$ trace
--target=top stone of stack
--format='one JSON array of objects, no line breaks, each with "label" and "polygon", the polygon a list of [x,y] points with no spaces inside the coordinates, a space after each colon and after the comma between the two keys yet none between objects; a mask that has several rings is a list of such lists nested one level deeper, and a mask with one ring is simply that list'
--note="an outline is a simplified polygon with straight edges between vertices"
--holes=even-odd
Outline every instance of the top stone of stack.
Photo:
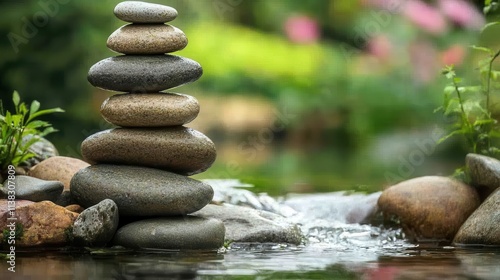
[{"label": "top stone of stack", "polygon": [[136,23],[142,23],[146,24],[151,23],[164,23],[169,22],[175,19],[178,15],[177,10],[171,7],[158,4],[155,4],[138,1],[126,1],[120,3],[115,7],[114,12],[115,16],[120,19],[127,22]]}]

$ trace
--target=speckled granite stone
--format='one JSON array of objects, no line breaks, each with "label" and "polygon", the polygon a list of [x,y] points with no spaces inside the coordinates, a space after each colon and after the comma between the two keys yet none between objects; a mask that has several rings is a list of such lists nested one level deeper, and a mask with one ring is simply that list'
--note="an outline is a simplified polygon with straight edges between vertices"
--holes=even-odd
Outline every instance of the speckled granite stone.
[{"label": "speckled granite stone", "polygon": [[107,121],[118,126],[127,127],[160,127],[182,125],[188,123],[197,117],[200,109],[198,101],[193,97],[188,95],[172,93],[158,93],[154,94],[121,94],[112,96],[104,101],[101,107],[101,114]]},{"label": "speckled granite stone", "polygon": [[185,175],[191,175],[205,171],[214,161],[216,157],[215,146],[211,140],[203,134],[193,129],[180,126],[175,127],[159,128],[117,128],[103,131],[92,135],[83,141],[82,146],[82,154],[85,160],[91,164],[100,163],[123,164],[145,166],[166,170]]},{"label": "speckled granite stone", "polygon": [[158,54],[174,52],[182,49],[186,47],[188,43],[187,37],[185,35],[181,30],[173,26],[162,24],[152,24],[142,25],[130,24],[121,27],[110,35],[107,41],[107,47],[114,51],[125,54]]},{"label": "speckled granite stone", "polygon": [[178,15],[177,11],[173,8],[168,6],[138,1],[125,1],[120,3],[115,7],[114,12],[115,16],[120,19],[127,22],[142,23],[162,23],[171,21],[175,19]]}]

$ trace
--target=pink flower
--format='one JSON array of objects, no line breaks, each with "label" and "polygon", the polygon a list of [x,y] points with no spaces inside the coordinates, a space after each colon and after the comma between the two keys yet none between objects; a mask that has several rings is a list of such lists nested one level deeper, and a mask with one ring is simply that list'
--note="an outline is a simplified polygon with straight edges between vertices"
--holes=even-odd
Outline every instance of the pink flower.
[{"label": "pink flower", "polygon": [[320,35],[320,31],[317,22],[313,19],[307,16],[302,15],[300,16],[295,16],[289,17],[285,23],[284,27],[286,35],[292,42],[305,44],[310,43],[314,43],[319,39]]},{"label": "pink flower", "polygon": [[459,65],[463,62],[466,55],[466,50],[463,46],[456,44],[457,45],[453,45],[449,48],[441,53],[441,61],[443,66],[450,65]]},{"label": "pink flower", "polygon": [[465,1],[461,0],[439,0],[438,4],[441,11],[454,22],[459,25],[471,29],[481,29],[485,22],[483,15],[471,4]]},{"label": "pink flower", "polygon": [[435,34],[440,34],[444,33],[447,29],[447,24],[445,19],[442,14],[431,6],[421,1],[417,0],[408,0],[406,4],[402,10],[402,14],[406,17],[412,22],[419,27],[425,30],[430,33]]},{"label": "pink flower", "polygon": [[367,51],[371,54],[381,59],[385,60],[390,58],[393,51],[393,46],[389,39],[387,35],[377,35],[377,36],[370,38],[367,43]]}]

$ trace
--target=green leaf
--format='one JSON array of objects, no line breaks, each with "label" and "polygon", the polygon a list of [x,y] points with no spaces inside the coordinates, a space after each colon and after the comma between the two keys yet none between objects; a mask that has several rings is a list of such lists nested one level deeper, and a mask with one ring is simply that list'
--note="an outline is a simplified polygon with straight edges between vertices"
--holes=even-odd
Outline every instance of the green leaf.
[{"label": "green leaf", "polygon": [[20,101],[20,97],[18,92],[16,91],[14,91],[13,94],[13,99],[12,99],[15,106],[17,107],[19,105]]},{"label": "green leaf", "polygon": [[28,118],[28,122],[29,122],[34,119],[42,115],[54,113],[59,112],[66,112],[63,109],[59,108],[55,108],[51,109],[48,109],[39,111],[33,114]]},{"label": "green leaf", "polygon": [[467,132],[462,129],[458,129],[460,130],[456,130],[443,137],[442,137],[438,140],[437,144],[439,144],[445,141],[451,137],[456,136],[454,135],[464,134]]},{"label": "green leaf", "polygon": [[480,32],[482,33],[483,32],[488,28],[492,26],[499,25],[500,23],[500,22],[489,22],[491,23],[486,23],[488,24],[484,25]]},{"label": "green leaf", "polygon": [[36,100],[35,100],[31,103],[30,110],[30,115],[28,116],[32,117],[30,116],[35,113],[39,110],[40,106],[40,103]]}]

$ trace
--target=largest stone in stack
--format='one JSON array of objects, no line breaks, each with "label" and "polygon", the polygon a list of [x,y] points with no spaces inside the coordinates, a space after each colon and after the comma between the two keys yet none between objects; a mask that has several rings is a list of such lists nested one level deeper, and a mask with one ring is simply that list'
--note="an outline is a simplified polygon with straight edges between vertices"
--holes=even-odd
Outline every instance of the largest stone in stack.
[{"label": "largest stone in stack", "polygon": [[[202,68],[198,63],[187,58],[166,54],[185,48],[188,39],[180,29],[164,23],[176,19],[177,11],[171,7],[135,1],[127,1],[116,5],[115,14],[118,18],[131,23],[120,28],[110,35],[107,44],[110,49],[125,55],[108,58],[93,65],[89,71],[88,79],[91,84],[102,89],[126,93],[112,96],[102,103],[101,114],[109,122],[119,127],[91,135],[82,144],[82,154],[85,160],[93,165],[76,173],[71,182],[71,193],[80,204],[86,207],[94,205],[107,198],[112,199],[118,205],[120,216],[138,220],[119,228],[112,243],[128,247],[172,249],[216,249],[223,246],[225,226],[218,220],[188,216],[212,201],[213,191],[210,186],[186,176],[204,171],[215,161],[216,153],[214,143],[200,132],[183,126],[198,116],[199,108],[197,100],[189,95],[161,92],[196,80],[202,75]],[[140,220],[141,216],[148,219]]]}]

